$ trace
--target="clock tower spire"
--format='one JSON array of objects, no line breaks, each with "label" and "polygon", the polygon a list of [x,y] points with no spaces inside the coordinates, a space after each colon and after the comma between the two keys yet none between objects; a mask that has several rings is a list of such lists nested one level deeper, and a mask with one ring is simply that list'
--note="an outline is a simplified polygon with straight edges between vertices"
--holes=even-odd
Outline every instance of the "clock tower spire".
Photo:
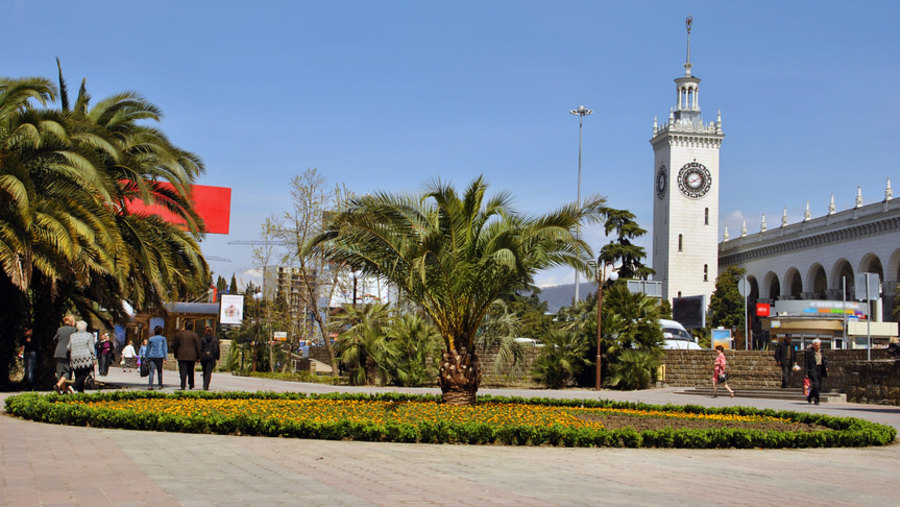
[{"label": "clock tower spire", "polygon": [[656,272],[655,279],[663,281],[663,296],[671,301],[674,297],[705,295],[707,305],[713,291],[718,270],[718,224],[719,152],[724,135],[720,115],[715,122],[704,123],[701,114],[699,95],[700,78],[692,74],[690,39],[693,23],[692,16],[686,18],[687,50],[683,76],[675,78],[676,100],[665,124],[654,126],[651,142],[654,152],[654,177],[653,267]]}]

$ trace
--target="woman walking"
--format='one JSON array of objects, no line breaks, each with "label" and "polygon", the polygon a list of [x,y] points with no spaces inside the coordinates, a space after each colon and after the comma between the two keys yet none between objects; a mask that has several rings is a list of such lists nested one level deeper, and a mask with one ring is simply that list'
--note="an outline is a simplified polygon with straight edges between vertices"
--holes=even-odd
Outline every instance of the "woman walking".
[{"label": "woman walking", "polygon": [[728,386],[727,381],[728,378],[726,372],[727,362],[724,353],[724,347],[718,344],[715,348],[718,354],[715,360],[714,373],[712,381],[713,383],[713,398],[717,397],[718,384],[723,384],[730,394],[733,399],[734,395],[734,391]]},{"label": "woman walking", "polygon": [[211,327],[207,326],[203,337],[201,337],[201,349],[200,360],[203,372],[203,389],[208,391],[212,373],[215,367],[216,363],[220,356],[219,343]]},{"label": "woman walking", "polygon": [[143,339],[142,343],[138,352],[137,361],[137,368],[139,372],[142,364],[142,358],[146,356],[146,352],[148,343],[148,339]]},{"label": "woman walking", "polygon": [[109,334],[104,332],[101,336],[101,340],[98,347],[99,351],[99,376],[107,376],[110,365],[114,357],[114,350],[113,343],[110,338]]},{"label": "woman walking", "polygon": [[83,394],[85,381],[93,370],[94,365],[95,353],[94,343],[95,339],[93,334],[86,332],[87,324],[85,321],[81,320],[76,323],[76,332],[71,335],[68,342],[67,349],[70,355],[70,367],[74,371],[75,379],[72,389]]},{"label": "woman walking", "polygon": [[136,353],[131,341],[128,341],[126,345],[122,351],[122,362],[123,372],[130,371],[137,366],[136,363]]},{"label": "woman walking", "polygon": [[828,362],[822,349],[820,339],[814,339],[812,343],[807,349],[805,353],[805,359],[806,377],[810,382],[810,389],[807,395],[807,402],[819,405],[820,401],[820,393],[823,378],[827,377],[827,372]]},{"label": "woman walking", "polygon": [[150,337],[142,359],[149,362],[149,380],[148,389],[153,390],[153,383],[154,371],[158,371],[158,385],[161,390],[163,387],[162,369],[167,357],[168,351],[167,339],[162,334],[163,330],[161,326],[154,327],[154,336]]}]

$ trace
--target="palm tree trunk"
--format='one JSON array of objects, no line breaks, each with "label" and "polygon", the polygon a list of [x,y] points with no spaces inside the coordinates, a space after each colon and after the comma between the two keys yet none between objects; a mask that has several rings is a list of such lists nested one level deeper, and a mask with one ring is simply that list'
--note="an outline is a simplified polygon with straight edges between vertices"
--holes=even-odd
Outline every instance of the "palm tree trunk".
[{"label": "palm tree trunk", "polygon": [[372,356],[367,354],[364,363],[365,372],[366,376],[366,385],[378,385],[380,384],[377,373],[377,366],[375,360]]},{"label": "palm tree trunk", "polygon": [[470,353],[465,346],[458,349],[444,352],[439,373],[439,380],[442,393],[442,401],[447,404],[460,406],[467,405],[474,405],[476,401],[476,395],[481,379],[481,371],[478,356],[474,351]]}]

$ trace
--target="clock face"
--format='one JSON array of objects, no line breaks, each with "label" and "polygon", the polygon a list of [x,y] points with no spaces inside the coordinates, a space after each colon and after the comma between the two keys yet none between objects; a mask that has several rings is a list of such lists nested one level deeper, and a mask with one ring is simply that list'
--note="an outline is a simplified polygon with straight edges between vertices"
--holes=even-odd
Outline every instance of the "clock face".
[{"label": "clock face", "polygon": [[684,196],[693,199],[704,197],[711,187],[711,175],[708,169],[698,162],[690,162],[682,167],[679,172],[677,181],[679,189]]},{"label": "clock face", "polygon": [[666,169],[665,165],[661,165],[657,173],[656,180],[656,194],[658,199],[664,199],[667,184],[667,180]]}]

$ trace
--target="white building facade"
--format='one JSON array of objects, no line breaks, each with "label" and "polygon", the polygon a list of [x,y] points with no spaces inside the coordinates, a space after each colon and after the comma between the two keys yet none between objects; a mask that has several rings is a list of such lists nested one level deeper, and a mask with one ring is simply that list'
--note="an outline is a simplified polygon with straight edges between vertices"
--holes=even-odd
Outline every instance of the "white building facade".
[{"label": "white building facade", "polygon": [[745,269],[750,287],[750,300],[771,301],[796,299],[850,301],[862,299],[863,294],[857,294],[856,285],[865,272],[873,273],[879,278],[881,303],[871,309],[875,320],[888,320],[894,305],[893,296],[900,279],[900,199],[894,199],[889,180],[882,201],[864,205],[858,189],[856,207],[838,212],[834,209],[833,198],[827,215],[811,219],[808,208],[803,221],[789,225],[785,216],[779,227],[764,229],[761,223],[760,232],[731,239],[727,235],[719,247],[720,272],[732,265]]}]

